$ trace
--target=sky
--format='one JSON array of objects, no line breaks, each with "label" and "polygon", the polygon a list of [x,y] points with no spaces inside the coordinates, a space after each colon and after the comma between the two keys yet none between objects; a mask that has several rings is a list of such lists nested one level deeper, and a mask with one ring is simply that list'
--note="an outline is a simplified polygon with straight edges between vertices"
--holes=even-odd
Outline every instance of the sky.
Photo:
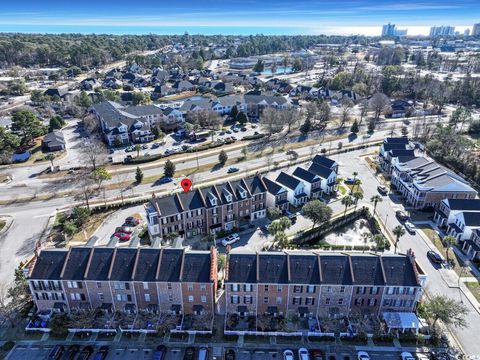
[{"label": "sky", "polygon": [[181,34],[185,32],[192,34],[209,34],[242,35],[255,34],[276,35],[311,34],[342,35],[360,34],[367,35],[380,35],[382,25],[390,22],[396,24],[399,29],[408,29],[408,35],[427,35],[431,26],[447,25],[456,26],[456,30],[461,31],[480,21],[480,0],[474,0],[417,0],[223,0],[179,0],[175,1],[161,0],[83,0],[79,1],[61,0],[0,0],[0,32],[73,33],[145,34],[145,33],[168,34]]}]

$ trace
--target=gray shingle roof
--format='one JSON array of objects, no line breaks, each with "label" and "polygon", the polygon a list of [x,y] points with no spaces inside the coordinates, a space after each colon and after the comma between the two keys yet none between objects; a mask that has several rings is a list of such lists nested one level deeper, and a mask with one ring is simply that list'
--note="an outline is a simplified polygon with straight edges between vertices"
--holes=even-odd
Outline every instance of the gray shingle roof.
[{"label": "gray shingle roof", "polygon": [[385,273],[386,283],[390,286],[418,286],[419,284],[410,260],[408,257],[395,255],[383,255],[381,259],[382,259],[383,266]]},{"label": "gray shingle roof", "polygon": [[259,258],[259,274],[258,272],[259,283],[268,284],[284,284],[288,283],[288,264],[286,255],[282,253],[260,253]]},{"label": "gray shingle roof", "polygon": [[480,199],[445,199],[443,200],[451,210],[475,211],[480,211]]},{"label": "gray shingle roof", "polygon": [[256,283],[257,279],[257,255],[253,253],[251,254],[243,254],[245,253],[238,254],[232,253],[229,255],[228,268],[228,278],[225,282],[232,283]]},{"label": "gray shingle roof", "polygon": [[117,248],[116,251],[110,276],[110,280],[115,281],[131,281],[137,252],[137,249],[133,248]]},{"label": "gray shingle roof", "polygon": [[298,284],[320,284],[320,277],[318,256],[311,254],[307,255],[289,255],[290,269],[291,283]]},{"label": "gray shingle roof", "polygon": [[308,171],[318,176],[323,179],[328,179],[334,171],[329,168],[316,163],[312,163],[308,169]]},{"label": "gray shingle roof", "polygon": [[81,280],[83,279],[88,262],[90,256],[91,248],[87,247],[72,247],[66,260],[65,268],[62,279],[67,280]]},{"label": "gray shingle roof", "polygon": [[160,251],[158,249],[146,248],[140,248],[139,251],[138,260],[133,278],[134,281],[149,282],[155,281],[157,268],[158,263],[160,255]]},{"label": "gray shingle roof", "polygon": [[354,285],[384,285],[385,283],[383,276],[380,262],[380,258],[377,256],[353,255],[351,257],[352,267],[354,278]]},{"label": "gray shingle roof", "polygon": [[93,253],[90,264],[87,270],[88,271],[85,278],[87,280],[107,280],[108,275],[110,266],[113,256],[114,248],[97,248],[92,249]]},{"label": "gray shingle roof", "polygon": [[274,195],[276,195],[286,191],[287,190],[275,182],[265,177],[264,176],[263,181],[265,184],[268,192]]},{"label": "gray shingle roof", "polygon": [[320,179],[316,174],[304,169],[300,167],[297,167],[293,173],[292,175],[296,177],[309,183],[313,183],[319,181]]},{"label": "gray shingle roof", "polygon": [[320,257],[320,263],[322,280],[322,284],[329,285],[351,285],[352,281],[351,270],[348,257],[344,255],[333,255],[321,254]]},{"label": "gray shingle roof", "polygon": [[34,267],[30,276],[31,279],[48,280],[56,280],[60,279],[60,275],[67,255],[67,251],[62,249],[62,250],[42,250],[39,256],[36,260]]},{"label": "gray shingle roof", "polygon": [[182,262],[184,251],[183,249],[163,249],[162,253],[160,266],[157,280],[163,282],[176,282],[180,281],[180,273],[182,265]]},{"label": "gray shingle roof", "polygon": [[336,164],[337,163],[333,160],[321,155],[316,155],[312,160],[312,162],[323,166],[329,168],[331,168],[335,166]]},{"label": "gray shingle roof", "polygon": [[190,252],[185,254],[184,262],[181,277],[181,281],[186,282],[201,282],[205,283],[210,282],[211,254],[209,253]]},{"label": "gray shingle roof", "polygon": [[277,177],[275,181],[280,184],[290,189],[294,190],[299,185],[301,181],[294,177],[282,171]]},{"label": "gray shingle roof", "polygon": [[480,226],[480,212],[463,212],[463,215],[465,223],[466,226],[470,226],[475,227]]}]

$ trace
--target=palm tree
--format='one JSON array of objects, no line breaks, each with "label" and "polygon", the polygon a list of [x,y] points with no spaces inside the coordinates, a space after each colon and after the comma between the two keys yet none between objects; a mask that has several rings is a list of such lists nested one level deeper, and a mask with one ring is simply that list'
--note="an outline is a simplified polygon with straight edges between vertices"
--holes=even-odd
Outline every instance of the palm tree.
[{"label": "palm tree", "polygon": [[353,205],[354,203],[354,201],[352,197],[350,196],[346,196],[342,198],[341,203],[341,204],[345,206],[344,214],[344,218],[346,216],[346,212],[349,206]]},{"label": "palm tree", "polygon": [[355,208],[354,208],[356,211],[358,204],[359,200],[362,200],[363,198],[364,197],[362,192],[358,191],[357,191],[355,192],[354,192],[352,196],[353,196],[355,204]]},{"label": "palm tree", "polygon": [[374,204],[374,208],[373,215],[375,215],[376,209],[378,202],[382,202],[383,200],[381,196],[379,195],[375,195],[371,197],[370,202],[372,202]]},{"label": "palm tree", "polygon": [[405,230],[402,225],[398,225],[393,229],[392,233],[396,236],[396,240],[394,246],[395,244],[395,253],[397,253],[397,249],[398,243],[400,239],[404,234],[405,236]]},{"label": "palm tree", "polygon": [[457,244],[457,239],[454,237],[450,235],[443,237],[443,242],[446,248],[446,255],[447,265],[449,262],[449,251],[451,247]]},{"label": "palm tree", "polygon": [[134,148],[137,153],[137,158],[139,157],[139,153],[142,148],[140,144],[136,144]]},{"label": "palm tree", "polygon": [[214,130],[210,130],[209,133],[209,135],[211,135],[212,140],[210,141],[214,142],[214,137],[216,133]]},{"label": "palm tree", "polygon": [[165,139],[164,141],[166,134],[162,131],[160,130],[158,134],[158,138],[160,141],[163,146],[165,143]]},{"label": "palm tree", "polygon": [[54,166],[53,160],[55,159],[55,155],[52,153],[45,155],[45,159],[51,162],[51,167],[53,170]]},{"label": "palm tree", "polygon": [[384,248],[386,244],[386,240],[384,236],[382,234],[378,234],[373,236],[373,241],[375,244],[375,252],[376,254],[379,248]]}]

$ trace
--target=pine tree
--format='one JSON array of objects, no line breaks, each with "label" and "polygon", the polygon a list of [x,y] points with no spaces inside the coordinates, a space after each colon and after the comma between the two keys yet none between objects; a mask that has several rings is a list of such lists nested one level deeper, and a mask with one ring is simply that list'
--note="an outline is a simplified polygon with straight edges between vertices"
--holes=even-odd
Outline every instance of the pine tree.
[{"label": "pine tree", "polygon": [[352,133],[357,134],[359,132],[359,128],[357,120],[355,120],[352,125],[350,130],[351,132]]},{"label": "pine tree", "polygon": [[143,176],[143,174],[142,170],[137,165],[135,177],[137,183],[140,184],[142,182],[144,174]]}]

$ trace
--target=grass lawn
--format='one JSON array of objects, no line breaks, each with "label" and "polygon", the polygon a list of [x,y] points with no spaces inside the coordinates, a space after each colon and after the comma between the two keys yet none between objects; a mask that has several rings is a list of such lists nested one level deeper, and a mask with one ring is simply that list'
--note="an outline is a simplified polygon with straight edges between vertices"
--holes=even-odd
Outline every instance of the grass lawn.
[{"label": "grass lawn", "polygon": [[0,231],[4,228],[6,224],[6,220],[0,219]]},{"label": "grass lawn", "polygon": [[86,242],[103,222],[108,216],[114,212],[114,210],[110,210],[110,211],[92,214],[88,219],[85,224],[83,228],[72,237],[69,241],[78,242]]},{"label": "grass lawn", "polygon": [[[425,234],[432,242],[445,259],[447,258],[447,254],[446,249],[438,236],[433,228],[426,224],[418,225],[419,230],[423,231]],[[463,261],[455,255],[454,251],[451,248],[449,251],[449,258],[454,260],[455,265],[454,269],[457,274],[462,277],[468,277],[473,276],[470,271],[462,271]]]},{"label": "grass lawn", "polygon": [[465,282],[464,284],[468,287],[471,292],[480,303],[480,283],[478,282]]}]

